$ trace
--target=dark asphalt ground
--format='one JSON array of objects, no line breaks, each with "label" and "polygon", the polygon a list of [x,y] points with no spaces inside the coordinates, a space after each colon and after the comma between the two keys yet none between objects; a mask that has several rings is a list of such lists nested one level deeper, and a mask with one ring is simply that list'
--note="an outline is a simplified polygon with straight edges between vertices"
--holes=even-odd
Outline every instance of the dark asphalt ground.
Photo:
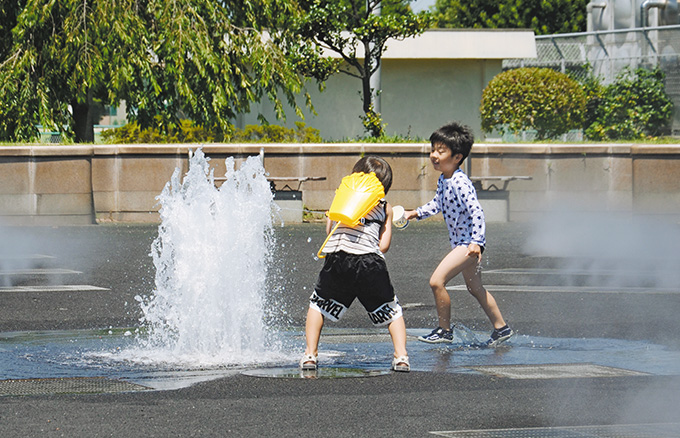
[{"label": "dark asphalt ground", "polygon": [[[678,423],[680,408],[680,365],[675,371],[660,375],[594,378],[514,379],[480,374],[418,371],[376,377],[314,380],[261,378],[238,374],[177,390],[85,395],[0,396],[0,434],[4,437],[61,436],[73,437],[238,436],[421,437],[436,431],[475,430],[544,427]],[[110,289],[96,292],[0,292],[0,332],[79,329],[136,326],[140,313],[133,296],[153,291],[154,270],[149,252],[157,227],[148,225],[102,225],[82,227],[18,227],[1,229],[2,254],[51,254],[53,266],[83,272],[58,277],[65,284],[87,284]],[[631,293],[623,287],[600,287],[602,294],[552,288],[582,282],[557,275],[530,294],[525,286],[536,284],[535,274],[506,275],[485,274],[485,284],[515,285],[494,293],[507,321],[521,335],[557,338],[607,338],[647,342],[680,351],[680,323],[676,315],[680,306],[680,285],[662,290],[636,281],[649,292]],[[392,248],[387,255],[388,267],[400,301],[407,306],[405,318],[408,329],[432,327],[436,315],[428,285],[429,275],[450,247],[442,222],[423,222],[395,232]],[[309,294],[322,262],[313,258],[324,237],[321,223],[277,228],[276,264],[272,267],[271,280],[282,297],[288,324],[302,328]],[[537,224],[488,224],[484,270],[515,269],[553,269],[560,264],[560,257],[543,257],[526,244],[534,237]],[[473,329],[490,331],[489,324],[476,302],[461,290],[452,294],[454,319]],[[366,328],[370,323],[357,302],[342,321],[331,327]],[[12,279],[13,285],[29,284],[38,280],[28,275]],[[473,436],[577,436],[573,435],[478,435]],[[595,263],[597,256],[581,260],[583,267]],[[627,271],[613,271],[613,277],[626,277]],[[461,285],[459,277],[451,285]]]}]

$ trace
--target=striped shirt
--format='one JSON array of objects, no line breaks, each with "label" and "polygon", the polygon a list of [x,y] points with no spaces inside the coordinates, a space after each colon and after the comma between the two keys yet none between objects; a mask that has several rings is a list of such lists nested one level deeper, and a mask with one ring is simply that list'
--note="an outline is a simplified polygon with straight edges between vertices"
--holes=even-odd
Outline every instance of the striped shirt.
[{"label": "striped shirt", "polygon": [[331,253],[342,251],[355,255],[375,253],[381,255],[383,255],[379,248],[380,236],[380,230],[386,219],[385,200],[383,199],[365,216],[364,220],[365,224],[360,224],[353,228],[341,223],[323,248],[324,253]]},{"label": "striped shirt", "polygon": [[418,220],[443,212],[442,213],[449,232],[449,237],[452,248],[461,245],[468,245],[472,243],[484,247],[486,243],[485,236],[485,221],[484,214],[471,180],[461,169],[457,169],[451,177],[447,179],[441,174],[438,180],[437,189],[434,199],[423,206],[417,208]]}]

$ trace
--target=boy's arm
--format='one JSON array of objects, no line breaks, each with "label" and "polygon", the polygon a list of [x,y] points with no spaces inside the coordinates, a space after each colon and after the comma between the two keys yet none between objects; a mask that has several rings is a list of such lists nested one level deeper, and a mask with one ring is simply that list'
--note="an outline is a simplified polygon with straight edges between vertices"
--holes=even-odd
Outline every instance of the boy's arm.
[{"label": "boy's arm", "polygon": [[391,204],[386,203],[385,207],[386,213],[386,218],[384,223],[381,228],[380,233],[379,248],[382,253],[386,253],[390,247],[392,235],[392,224],[393,212]]},{"label": "boy's arm", "polygon": [[422,206],[417,208],[413,217],[418,219],[418,220],[433,216],[440,212],[439,192],[437,194],[433,200]]},{"label": "boy's arm", "polygon": [[418,216],[418,211],[416,210],[404,210],[404,220],[405,218],[408,222],[409,221],[413,219],[420,219]]},{"label": "boy's arm", "polygon": [[436,190],[434,198],[429,202],[414,210],[405,210],[405,217],[407,220],[418,219],[418,220],[426,218],[435,215],[440,212],[441,198],[441,185],[439,181],[438,183],[437,190]]},{"label": "boy's arm", "polygon": [[405,210],[404,215],[404,216],[406,220],[410,220],[418,218],[418,215],[416,210]]},{"label": "boy's arm", "polygon": [[327,216],[326,221],[326,234],[328,235],[331,231],[334,223]]}]

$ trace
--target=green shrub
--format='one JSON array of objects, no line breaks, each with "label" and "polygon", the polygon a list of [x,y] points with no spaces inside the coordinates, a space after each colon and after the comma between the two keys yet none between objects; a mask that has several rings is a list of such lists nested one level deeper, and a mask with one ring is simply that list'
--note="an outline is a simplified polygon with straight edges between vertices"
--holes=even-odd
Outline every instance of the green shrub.
[{"label": "green shrub", "polygon": [[225,141],[232,142],[292,143],[293,142],[308,143],[323,142],[318,130],[307,126],[301,122],[296,122],[296,129],[274,125],[247,125],[243,130],[235,129],[233,134],[227,137],[217,128],[209,129],[195,124],[189,120],[182,120],[179,127],[175,129],[171,129],[165,134],[154,128],[141,129],[135,121],[118,128],[102,131],[101,137],[104,142],[111,143],[209,143]]},{"label": "green shrub", "polygon": [[507,132],[516,133],[523,130],[536,130],[538,139],[554,138],[571,130],[581,128],[585,110],[585,94],[580,84],[565,74],[546,68],[518,68],[501,73],[494,77],[483,91],[481,106],[482,129],[487,133],[495,129],[503,134]]},{"label": "green shrub", "polygon": [[243,130],[237,129],[229,140],[232,142],[246,142],[269,143],[317,143],[323,141],[319,134],[319,130],[310,127],[306,127],[303,122],[295,122],[296,128],[288,128],[276,125],[247,125]]},{"label": "green shrub", "polygon": [[604,98],[605,88],[602,84],[600,79],[592,74],[592,68],[588,66],[584,76],[579,80],[585,93],[586,102],[582,128],[584,132],[590,126],[596,121],[599,116],[601,106]]},{"label": "green shrub", "polygon": [[585,130],[586,137],[591,140],[628,140],[659,136],[667,132],[673,112],[673,103],[665,91],[664,82],[664,73],[659,69],[650,70],[639,68],[633,72],[629,69],[623,70],[617,77],[615,82],[605,87],[595,109],[591,122],[587,126]]},{"label": "green shrub", "polygon": [[211,130],[195,124],[189,120],[182,120],[179,127],[171,129],[164,133],[155,128],[148,128],[142,129],[137,122],[131,122],[121,127],[102,131],[101,136],[103,142],[110,143],[120,143],[124,144],[145,143],[208,143],[222,140],[222,136]]},{"label": "green shrub", "polygon": [[373,103],[371,103],[368,111],[364,115],[360,116],[365,131],[370,137],[377,138],[383,137],[385,134],[385,128],[387,125],[382,122],[382,117],[380,113],[375,112]]}]

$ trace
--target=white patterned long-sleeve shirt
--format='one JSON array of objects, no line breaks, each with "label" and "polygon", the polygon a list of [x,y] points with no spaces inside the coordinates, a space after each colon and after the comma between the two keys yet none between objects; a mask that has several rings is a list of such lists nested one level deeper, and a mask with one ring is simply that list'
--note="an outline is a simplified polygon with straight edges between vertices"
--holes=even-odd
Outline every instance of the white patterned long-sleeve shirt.
[{"label": "white patterned long-sleeve shirt", "polygon": [[452,247],[474,243],[480,246],[484,247],[486,243],[485,236],[485,220],[483,211],[477,197],[476,191],[470,179],[461,169],[457,169],[451,178],[446,179],[443,174],[439,177],[435,196],[431,201],[417,209],[418,219],[423,219],[441,212],[447,225],[450,242]]}]

